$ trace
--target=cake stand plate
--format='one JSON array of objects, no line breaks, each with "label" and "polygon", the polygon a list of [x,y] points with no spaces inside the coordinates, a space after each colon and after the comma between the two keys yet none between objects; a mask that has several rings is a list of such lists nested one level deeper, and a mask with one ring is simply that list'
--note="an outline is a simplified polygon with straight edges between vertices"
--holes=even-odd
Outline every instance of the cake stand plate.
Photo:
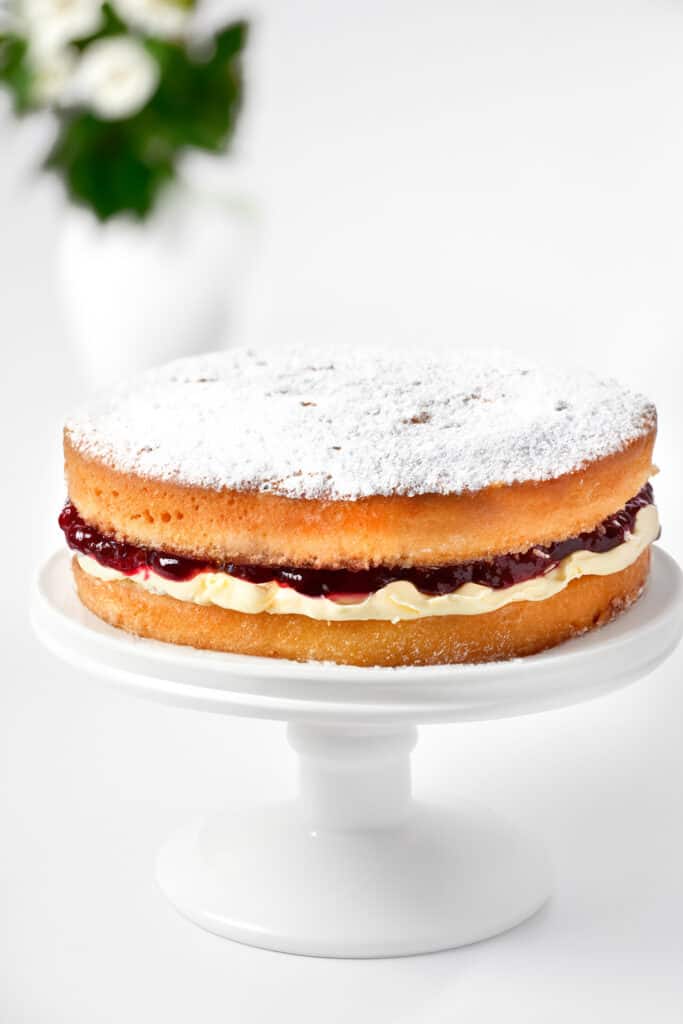
[{"label": "cake stand plate", "polygon": [[187,708],[288,721],[288,738],[299,758],[299,797],[295,801],[221,813],[188,826],[161,848],[157,877],[166,896],[183,915],[211,932],[260,947],[300,954],[341,957],[372,957],[416,954],[467,944],[502,932],[529,917],[548,899],[552,875],[542,847],[493,812],[462,800],[445,809],[412,801],[409,754],[417,739],[416,724],[481,720],[514,716],[575,704],[622,687],[650,672],[672,652],[683,631],[683,576],[673,559],[655,548],[651,582],[638,604],[610,625],[546,653],[517,661],[482,665],[366,669],[317,663],[298,663],[202,651],[131,637],[101,622],[81,605],[74,592],[67,552],[54,555],[41,570],[33,596],[32,617],[37,634],[54,654],[135,694]]}]

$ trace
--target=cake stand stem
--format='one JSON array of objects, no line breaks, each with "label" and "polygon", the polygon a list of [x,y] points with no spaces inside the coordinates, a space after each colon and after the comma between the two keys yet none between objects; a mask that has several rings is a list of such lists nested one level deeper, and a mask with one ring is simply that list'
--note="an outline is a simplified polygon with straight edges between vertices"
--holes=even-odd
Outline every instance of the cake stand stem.
[{"label": "cake stand stem", "polygon": [[165,845],[158,860],[158,878],[164,893],[182,914],[209,931],[249,944],[291,953],[338,957],[376,957],[422,953],[470,943],[508,929],[531,915],[547,899],[551,885],[543,851],[487,809],[462,801],[445,808],[420,803],[411,797],[410,754],[418,737],[415,727],[298,722],[288,725],[288,738],[299,759],[299,795],[296,801],[230,810],[189,827]]},{"label": "cake stand stem", "polygon": [[300,808],[309,827],[313,829],[354,829],[377,828],[403,824],[412,808],[410,754],[417,741],[417,729],[413,726],[398,728],[367,728],[301,724],[289,724],[287,732],[289,742],[298,755]]}]

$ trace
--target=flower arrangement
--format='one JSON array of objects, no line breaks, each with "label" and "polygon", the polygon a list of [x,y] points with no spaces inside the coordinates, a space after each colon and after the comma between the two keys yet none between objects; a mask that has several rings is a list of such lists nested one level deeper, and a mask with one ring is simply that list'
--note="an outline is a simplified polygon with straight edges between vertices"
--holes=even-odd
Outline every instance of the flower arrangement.
[{"label": "flower arrangement", "polygon": [[48,107],[56,119],[56,136],[44,164],[62,177],[69,195],[77,203],[89,207],[101,221],[125,212],[142,219],[149,213],[162,189],[175,178],[181,154],[191,146],[215,153],[226,149],[234,132],[242,97],[241,55],[247,39],[247,23],[237,20],[207,36],[196,37],[190,30],[196,0],[6,0],[5,15],[0,24],[0,84],[9,89],[18,115]]}]

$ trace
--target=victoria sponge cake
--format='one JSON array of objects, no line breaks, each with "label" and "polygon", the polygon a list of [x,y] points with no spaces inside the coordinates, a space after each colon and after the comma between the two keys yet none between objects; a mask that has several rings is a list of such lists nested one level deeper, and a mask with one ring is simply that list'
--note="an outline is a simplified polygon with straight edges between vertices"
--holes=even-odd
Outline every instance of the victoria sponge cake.
[{"label": "victoria sponge cake", "polygon": [[582,371],[543,368],[522,357],[492,351],[397,352],[286,348],[238,349],[177,361],[102,395],[68,419],[63,433],[68,500],[59,519],[73,557],[73,571],[79,598],[94,614],[122,630],[175,644],[268,657],[385,666],[489,661],[533,654],[607,622],[633,604],[643,590],[659,525],[650,482],[657,416],[650,401],[612,381]]}]

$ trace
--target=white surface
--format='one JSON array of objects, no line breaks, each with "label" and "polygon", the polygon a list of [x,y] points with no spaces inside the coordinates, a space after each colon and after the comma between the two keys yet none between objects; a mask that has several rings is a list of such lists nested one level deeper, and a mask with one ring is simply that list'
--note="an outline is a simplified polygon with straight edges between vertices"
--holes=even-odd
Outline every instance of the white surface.
[{"label": "white surface", "polygon": [[[76,674],[37,645],[27,623],[28,590],[33,568],[58,542],[53,513],[63,498],[58,427],[80,392],[56,306],[53,260],[59,197],[49,184],[28,174],[40,127],[15,127],[5,116],[0,123],[1,454],[3,535],[17,538],[4,547],[0,611],[3,651],[0,693],[3,912],[0,933],[0,1018],[15,1022],[214,1024],[286,1022],[344,1024],[495,1024],[577,1024],[680,1024],[683,1008],[683,879],[683,693],[680,649],[651,679],[589,705],[511,721],[427,728],[414,758],[416,794],[448,804],[465,792],[545,835],[556,870],[558,894],[543,912],[509,934],[456,952],[400,961],[338,962],[282,956],[227,943],[181,922],[149,880],[159,842],[194,811],[223,806],[229,791],[246,804],[290,796],[293,772],[279,724],[183,712],[132,700]],[[442,2],[410,3],[285,4],[268,1],[255,36],[252,97],[242,147],[252,163],[240,173],[264,194],[265,239],[257,274],[250,329],[295,336],[364,331],[380,340],[421,330],[483,343],[501,342],[541,358],[568,352],[652,396],[660,411],[657,493],[667,549],[683,562],[681,279],[683,275],[683,138],[678,130],[683,104],[683,13],[677,3],[596,0],[571,4]]]},{"label": "white surface", "polygon": [[540,656],[491,665],[382,669],[306,664],[185,649],[131,637],[98,621],[76,601],[67,552],[54,555],[41,570],[32,601],[32,621],[40,639],[56,654],[137,694],[186,708],[288,719],[290,740],[300,759],[300,801],[266,805],[241,813],[225,812],[193,825],[165,844],[158,861],[158,881],[170,901],[184,916],[212,933],[274,951],[333,957],[379,957],[431,952],[469,944],[510,929],[538,910],[550,895],[550,873],[545,856],[512,827],[481,807],[460,804],[456,810],[443,811],[411,801],[409,756],[416,737],[412,721],[465,721],[509,716],[574,703],[619,687],[653,670],[671,653],[683,630],[683,576],[673,560],[656,550],[650,586],[637,605],[608,627]]}]

